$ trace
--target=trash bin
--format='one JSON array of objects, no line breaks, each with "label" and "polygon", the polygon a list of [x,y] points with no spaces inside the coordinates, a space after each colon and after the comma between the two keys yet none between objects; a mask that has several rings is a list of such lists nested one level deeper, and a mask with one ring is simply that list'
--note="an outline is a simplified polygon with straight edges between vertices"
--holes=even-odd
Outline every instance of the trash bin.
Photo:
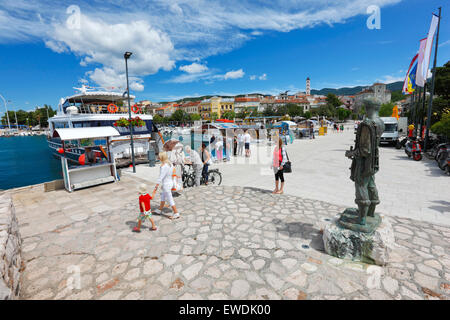
[{"label": "trash bin", "polygon": [[149,165],[150,167],[154,167],[156,162],[156,158],[155,151],[154,149],[149,149],[148,154]]}]

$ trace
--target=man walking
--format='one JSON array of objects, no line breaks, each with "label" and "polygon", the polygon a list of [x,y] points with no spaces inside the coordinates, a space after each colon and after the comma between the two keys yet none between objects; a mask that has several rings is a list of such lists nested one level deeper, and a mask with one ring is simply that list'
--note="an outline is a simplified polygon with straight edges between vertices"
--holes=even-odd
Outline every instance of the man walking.
[{"label": "man walking", "polygon": [[250,149],[251,137],[247,130],[246,130],[243,138],[244,138],[245,149],[245,153],[246,157],[250,157]]},{"label": "man walking", "polygon": [[195,180],[195,184],[196,186],[200,186],[201,176],[202,175],[203,163],[198,152],[194,150],[192,150],[190,146],[186,146],[186,151],[188,154],[190,160],[185,162],[193,165]]}]

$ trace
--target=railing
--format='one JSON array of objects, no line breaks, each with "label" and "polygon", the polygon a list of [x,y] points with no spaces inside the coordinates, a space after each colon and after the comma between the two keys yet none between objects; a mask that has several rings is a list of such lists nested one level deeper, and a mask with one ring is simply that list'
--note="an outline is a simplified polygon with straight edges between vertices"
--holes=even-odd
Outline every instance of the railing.
[{"label": "railing", "polygon": [[[83,105],[81,106],[76,106],[79,114],[111,114],[108,110],[108,106],[106,105]],[[117,106],[117,112],[115,113],[124,114],[128,114],[128,106]],[[141,108],[138,109],[140,110],[136,113],[132,111],[132,114],[150,114],[145,112],[145,109]]]}]

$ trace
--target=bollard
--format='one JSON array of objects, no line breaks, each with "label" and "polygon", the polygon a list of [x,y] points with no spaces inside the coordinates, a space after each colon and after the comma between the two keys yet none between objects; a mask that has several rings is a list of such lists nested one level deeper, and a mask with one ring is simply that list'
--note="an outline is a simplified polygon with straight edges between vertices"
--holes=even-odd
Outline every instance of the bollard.
[{"label": "bollard", "polygon": [[156,160],[155,151],[154,149],[149,149],[148,154],[149,165],[150,167],[154,167],[155,165]]}]

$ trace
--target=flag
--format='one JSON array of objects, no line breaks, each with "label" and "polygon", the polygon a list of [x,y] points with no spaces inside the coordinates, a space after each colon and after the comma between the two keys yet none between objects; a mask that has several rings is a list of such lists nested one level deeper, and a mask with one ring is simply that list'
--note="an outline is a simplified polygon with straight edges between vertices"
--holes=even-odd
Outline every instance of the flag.
[{"label": "flag", "polygon": [[416,76],[417,64],[418,54],[416,54],[412,60],[405,78],[403,87],[402,92],[404,94],[411,94],[415,89],[416,85],[415,80]]},{"label": "flag", "polygon": [[397,119],[397,120],[399,119],[398,108],[398,107],[396,104],[393,108],[393,112],[391,116],[392,117],[398,118]]},{"label": "flag", "polygon": [[421,72],[424,58],[424,54],[427,38],[423,38],[425,39],[420,40],[420,45],[418,55],[418,65],[416,75],[416,85],[421,87],[425,87],[424,86],[426,82],[426,78],[423,77]]},{"label": "flag", "polygon": [[432,20],[428,34],[424,51],[424,57],[420,71],[422,75],[421,76],[426,80],[428,75],[428,71],[431,54],[432,47],[434,35],[435,35],[439,20],[439,17],[433,14]]}]

